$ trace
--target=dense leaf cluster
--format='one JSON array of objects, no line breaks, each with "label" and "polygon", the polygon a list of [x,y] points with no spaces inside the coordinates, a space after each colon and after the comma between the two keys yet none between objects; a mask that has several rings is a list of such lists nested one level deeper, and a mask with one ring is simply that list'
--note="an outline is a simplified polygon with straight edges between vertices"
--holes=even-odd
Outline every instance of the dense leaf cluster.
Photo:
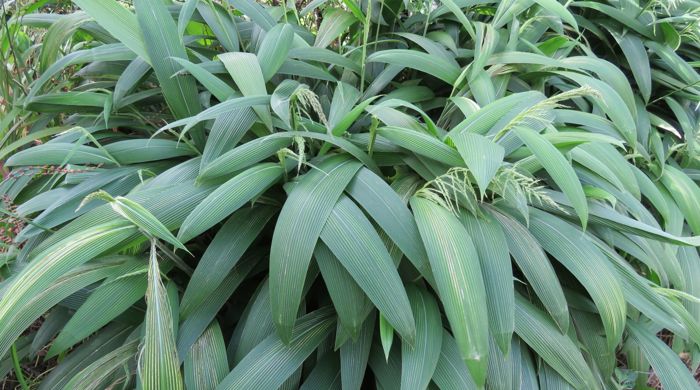
[{"label": "dense leaf cluster", "polygon": [[33,5],[9,19],[3,32],[2,158],[8,174],[0,186],[4,201],[3,278],[0,296],[0,368],[5,375],[21,359],[60,357],[55,368],[37,382],[40,389],[140,388],[145,389],[426,389],[607,389],[644,388],[651,371],[667,390],[699,388],[679,355],[683,351],[694,368],[700,352],[700,162],[698,158],[700,87],[698,1],[445,0],[424,2],[332,0],[266,5],[253,1],[75,0],[72,13],[38,13]]}]

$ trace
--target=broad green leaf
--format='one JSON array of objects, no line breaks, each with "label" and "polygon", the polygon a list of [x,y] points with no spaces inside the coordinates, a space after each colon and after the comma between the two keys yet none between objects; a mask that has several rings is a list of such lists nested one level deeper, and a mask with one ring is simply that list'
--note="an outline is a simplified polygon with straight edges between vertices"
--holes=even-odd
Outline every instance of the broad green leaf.
[{"label": "broad green leaf", "polygon": [[237,95],[236,91],[223,81],[202,67],[201,65],[192,63],[186,59],[174,57],[172,60],[176,62],[180,65],[200,83],[213,95],[220,101],[224,101],[229,98]]},{"label": "broad green leaf", "polygon": [[401,389],[422,389],[427,387],[432,377],[441,354],[442,338],[442,322],[439,307],[433,296],[425,290],[412,286],[407,289],[412,311],[414,312],[416,321],[416,342],[413,347],[402,341],[402,362]]},{"label": "broad green leaf", "polygon": [[252,199],[266,190],[282,177],[283,171],[279,164],[263,163],[254,166],[240,173],[220,186],[195,207],[182,224],[178,233],[178,237],[181,242],[186,242],[207,230],[243,206]]},{"label": "broad green leaf", "polygon": [[140,264],[134,270],[117,278],[107,280],[93,291],[87,299],[73,315],[53,342],[47,354],[48,358],[57,355],[73,346],[107,324],[145,296],[148,281],[146,264]]},{"label": "broad green leaf", "polygon": [[457,217],[431,201],[414,196],[410,202],[434,274],[439,294],[455,338],[459,347],[461,357],[466,363],[477,385],[483,385],[486,375],[488,352],[488,326],[485,289],[477,252],[468,233]]},{"label": "broad green leaf", "polygon": [[281,211],[276,224],[270,248],[270,282],[271,308],[276,326],[282,340],[289,341],[300,302],[304,279],[317,241],[322,229],[342,192],[360,167],[358,163],[345,156],[334,156],[317,165],[317,169],[312,170],[303,176],[293,188]]},{"label": "broad green leaf", "polygon": [[521,339],[561,376],[577,389],[596,389],[600,388],[578,347],[566,334],[562,334],[546,314],[537,309],[534,305],[524,299],[520,294],[516,294],[515,317],[515,331]]},{"label": "broad green leaf", "polygon": [[644,326],[631,321],[627,325],[630,337],[634,339],[641,349],[643,354],[650,362],[664,389],[674,390],[689,389],[687,390],[700,388],[688,369],[677,356],[677,354],[671,349],[651,331]]},{"label": "broad green leaf", "polygon": [[505,151],[503,147],[478,134],[463,132],[452,136],[451,138],[465,163],[475,178],[478,186],[483,197],[490,182],[502,164]]},{"label": "broad green leaf", "polygon": [[480,263],[486,294],[490,333],[503,353],[507,353],[510,346],[513,329],[513,312],[514,298],[513,275],[507,241],[503,231],[497,221],[487,213],[480,217],[476,217],[464,212],[460,214],[460,218],[476,249]]},{"label": "broad green leaf", "polygon": [[633,34],[620,35],[613,32],[613,35],[625,56],[634,78],[644,100],[648,102],[651,95],[652,81],[649,58],[643,43],[639,37]]},{"label": "broad green leaf", "polygon": [[113,165],[114,161],[101,150],[97,148],[69,143],[48,143],[23,150],[13,155],[5,161],[5,166],[12,166],[35,165],[62,165],[67,163],[74,164],[100,164]]},{"label": "broad green leaf", "polygon": [[49,286],[29,299],[24,305],[15,309],[12,314],[10,323],[0,331],[0,350],[7,351],[26,329],[52,307],[91,284],[115,274],[124,260],[115,258],[116,261],[96,262],[78,267],[73,271],[59,278]]},{"label": "broad green leaf", "polygon": [[434,137],[424,133],[409,129],[390,126],[378,129],[378,134],[401,147],[409,150],[415,153],[451,166],[463,166],[464,164],[458,152],[453,148]]},{"label": "broad green leaf", "polygon": [[325,48],[342,34],[344,33],[347,28],[354,24],[358,20],[351,14],[344,10],[331,8],[324,13],[324,16],[315,38],[314,47]]},{"label": "broad green leaf", "polygon": [[294,36],[293,28],[288,24],[279,24],[267,32],[258,50],[257,55],[263,75],[265,81],[269,81],[279,69],[287,58],[287,55],[291,47]]},{"label": "broad green leaf", "polygon": [[372,218],[395,243],[417,269],[430,281],[432,276],[425,249],[420,239],[420,234],[410,211],[405,205],[404,201],[382,178],[365,168],[361,168],[349,184],[346,190],[349,195],[363,207]]},{"label": "broad green leaf", "polygon": [[184,363],[184,383],[187,389],[202,390],[213,390],[227,374],[229,370],[226,354],[226,349],[222,333],[219,325],[217,321],[213,321],[207,329],[197,340],[190,349]]},{"label": "broad green leaf", "polygon": [[544,249],[555,258],[573,274],[591,296],[602,318],[606,333],[609,348],[613,349],[621,339],[626,319],[626,306],[623,294],[619,282],[612,271],[608,262],[598,248],[586,237],[582,231],[567,222],[542,211],[532,209],[529,227],[530,232],[536,237]]},{"label": "broad green leaf", "polygon": [[[134,4],[137,18],[143,34],[143,41],[164,97],[171,111],[177,119],[189,117],[199,113],[201,106],[197,98],[197,87],[194,79],[188,75],[175,75],[181,68],[172,58],[180,58],[187,59],[185,47],[177,31],[177,27],[165,4],[159,0],[136,0]],[[199,129],[194,135],[199,148],[203,147],[204,143],[203,133]]]},{"label": "broad green leaf", "polygon": [[239,38],[237,26],[230,12],[217,3],[211,2],[200,2],[197,6],[197,10],[216,37],[219,42],[227,51],[239,51]]},{"label": "broad green leaf", "polygon": [[682,171],[670,165],[666,165],[663,173],[661,177],[661,181],[671,195],[682,212],[688,224],[694,233],[700,235],[700,214],[696,211],[700,209],[700,188]]},{"label": "broad green leaf", "polygon": [[[21,270],[4,289],[4,293],[0,301],[0,324],[4,324],[0,329],[7,329],[12,321],[15,313],[18,309],[25,305],[36,295],[47,288],[62,275],[74,268],[94,258],[132,235],[137,229],[125,220],[118,220],[99,225],[74,234],[52,246],[35,256],[32,262]],[[10,346],[0,350],[0,354],[6,353]]]},{"label": "broad green leaf", "polygon": [[413,344],[416,330],[411,308],[400,278],[392,259],[382,241],[369,221],[355,203],[346,196],[342,195],[332,210],[320,234],[321,238],[368,297],[392,326],[408,344]]},{"label": "broad green leaf", "polygon": [[556,148],[539,134],[532,130],[524,127],[516,127],[513,130],[521,140],[525,143],[552,178],[557,185],[561,188],[573,205],[584,229],[585,229],[588,219],[588,207],[584,192],[576,174],[570,164]]},{"label": "broad green leaf", "polygon": [[216,388],[217,390],[252,389],[276,389],[301,366],[304,361],[332,331],[335,321],[330,308],[322,308],[306,315],[300,319],[293,329],[289,340],[286,344],[275,334],[270,335],[254,348],[224,379]]},{"label": "broad green leaf", "polygon": [[101,26],[139,56],[150,63],[150,58],[145,44],[137,17],[121,4],[113,0],[76,0],[75,3]]},{"label": "broad green leaf", "polygon": [[439,388],[445,390],[460,389],[473,390],[477,388],[461,355],[459,349],[455,340],[450,333],[443,329],[442,332],[442,340],[440,354],[432,379]]},{"label": "broad green leaf", "polygon": [[[240,90],[244,97],[258,96],[267,94],[265,83],[265,77],[259,59],[255,54],[249,53],[236,52],[234,53],[224,53],[219,55],[219,59],[224,65],[227,70]],[[268,129],[272,130],[272,118],[270,112],[269,107],[253,106],[253,108]]]},{"label": "broad green leaf", "polygon": [[561,285],[553,267],[536,238],[517,220],[503,213],[493,210],[492,214],[502,227],[510,253],[532,288],[544,306],[562,331],[566,331],[569,326],[569,316],[567,304]]},{"label": "broad green leaf", "polygon": [[275,208],[264,207],[244,208],[235,212],[218,231],[199,261],[188,283],[182,298],[181,307],[183,312],[188,312],[193,308],[199,306],[205,298],[215,291],[231,270],[243,256],[245,252],[260,233],[275,212]]},{"label": "broad green leaf", "polygon": [[370,348],[372,344],[375,325],[375,316],[373,313],[365,322],[355,340],[349,340],[342,345],[340,349],[341,369],[341,384],[343,389],[356,390],[360,390],[364,379],[370,352]]},{"label": "broad green leaf", "polygon": [[83,202],[98,198],[107,201],[115,212],[138,227],[144,233],[154,238],[159,238],[171,244],[180,249],[187,250],[183,244],[151,213],[137,202],[121,196],[113,197],[104,191],[99,191],[87,196]]},{"label": "broad green leaf", "polygon": [[457,66],[447,61],[416,50],[398,49],[389,49],[376,52],[367,57],[367,62],[381,62],[398,65],[406,66],[428,74],[442,80],[450,85],[454,84],[460,75],[461,71]]},{"label": "broad green leaf", "polygon": [[77,388],[89,390],[97,390],[104,387],[112,375],[134,360],[135,356],[138,352],[138,340],[131,340],[111,351],[93,362],[75,375],[65,386],[65,388]]},{"label": "broad green leaf", "polygon": [[338,259],[322,241],[316,243],[314,252],[314,256],[338,316],[339,322],[347,332],[348,331],[353,338],[357,337],[361,330],[367,316],[373,307],[372,303]]}]

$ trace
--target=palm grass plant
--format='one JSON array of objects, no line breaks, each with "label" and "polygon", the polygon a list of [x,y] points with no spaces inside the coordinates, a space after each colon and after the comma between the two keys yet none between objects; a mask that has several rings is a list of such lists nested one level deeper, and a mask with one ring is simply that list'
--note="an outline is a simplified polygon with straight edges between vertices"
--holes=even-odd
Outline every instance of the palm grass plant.
[{"label": "palm grass plant", "polygon": [[[252,1],[75,0],[70,13],[9,12],[2,38],[9,43],[17,33],[45,34],[21,48],[33,67],[18,84],[8,76],[22,62],[13,57],[2,70],[5,102],[0,155],[8,172],[0,187],[4,227],[0,308],[0,373],[6,374],[23,361],[57,358],[56,367],[36,382],[39,389],[358,389],[362,388],[401,389],[645,389],[651,371],[666,389],[698,389],[690,371],[700,363],[700,162],[698,158],[700,85],[698,1],[442,0],[438,2],[327,0],[265,4]],[[16,51],[3,45],[4,59]]]}]

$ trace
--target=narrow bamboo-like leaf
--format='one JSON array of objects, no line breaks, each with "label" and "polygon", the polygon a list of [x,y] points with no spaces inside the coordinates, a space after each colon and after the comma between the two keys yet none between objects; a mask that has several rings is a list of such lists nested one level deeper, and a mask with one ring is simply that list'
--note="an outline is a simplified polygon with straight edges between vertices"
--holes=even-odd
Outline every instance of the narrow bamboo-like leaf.
[{"label": "narrow bamboo-like leaf", "polygon": [[217,387],[216,390],[255,389],[275,389],[282,385],[287,378],[292,375],[305,360],[331,332],[335,321],[330,308],[323,308],[306,315],[295,325],[288,343],[284,343],[276,334],[270,335],[254,348],[224,379]]},{"label": "narrow bamboo-like leaf", "polygon": [[573,205],[584,229],[586,227],[588,219],[588,207],[584,192],[576,174],[571,166],[561,153],[550,143],[533,130],[523,127],[517,127],[513,130],[518,135],[533,153],[558,186],[561,188]]},{"label": "narrow bamboo-like leaf", "polygon": [[102,150],[122,165],[161,160],[193,155],[197,152],[190,147],[183,143],[179,143],[175,140],[157,139],[131,139],[133,140],[118,141],[104,146]]},{"label": "narrow bamboo-like leaf", "polygon": [[249,274],[260,258],[260,254],[254,254],[239,261],[230,272],[212,293],[207,296],[199,305],[194,307],[190,306],[186,307],[180,314],[182,318],[177,336],[177,348],[181,361],[182,361],[192,346],[203,333],[229,299],[233,293],[240,285]]},{"label": "narrow bamboo-like leaf", "polygon": [[234,52],[239,50],[239,34],[237,26],[230,13],[222,6],[217,3],[211,2],[200,2],[197,6],[197,10],[216,37],[219,42],[226,50]]},{"label": "narrow bamboo-like leaf", "polygon": [[700,214],[696,211],[700,209],[700,187],[696,184],[682,171],[667,164],[661,179],[663,184],[676,202],[679,208],[683,213],[686,220],[694,233],[700,235]]},{"label": "narrow bamboo-like leaf", "polygon": [[407,343],[413,344],[415,337],[415,325],[409,302],[394,263],[379,236],[357,205],[346,196],[342,195],[332,210],[320,235],[322,239],[369,298]]},{"label": "narrow bamboo-like leaf", "polygon": [[461,354],[477,384],[483,386],[486,376],[488,352],[488,331],[487,310],[484,304],[486,300],[485,288],[477,252],[466,230],[457,217],[445,209],[429,200],[413,197],[411,204],[421,236],[426,248],[432,269],[434,273],[439,294]]},{"label": "narrow bamboo-like leaf", "polygon": [[369,105],[379,97],[377,96],[373,96],[359,103],[342,118],[338,122],[331,130],[331,134],[338,136],[343,135],[350,127],[362,114]]},{"label": "narrow bamboo-like leaf", "polygon": [[176,390],[184,388],[180,371],[173,326],[172,311],[161,278],[156,250],[155,241],[152,240],[148,274],[148,288],[146,294],[146,302],[147,306],[142,347],[140,353],[138,368],[140,384],[144,390],[168,388]]},{"label": "narrow bamboo-like leaf", "polygon": [[244,171],[220,186],[205,199],[190,213],[182,224],[177,236],[182,242],[186,242],[205,231],[231,214],[253,198],[267,189],[282,177],[283,171],[279,164],[263,163]]},{"label": "narrow bamboo-like leaf", "polygon": [[[290,145],[294,140],[290,137],[273,139],[274,134],[269,136],[256,139],[238,146],[216,158],[204,168],[200,174],[200,179],[207,179],[221,176],[244,169],[273,155],[282,149]],[[284,133],[275,133],[279,135]]]},{"label": "narrow bamboo-like leaf", "polygon": [[613,32],[613,35],[625,56],[637,85],[640,90],[645,101],[649,101],[651,95],[652,81],[649,58],[643,43],[639,37],[633,34],[626,34],[622,36]]},{"label": "narrow bamboo-like leaf", "polygon": [[423,389],[427,387],[432,377],[441,354],[442,338],[442,322],[439,307],[433,296],[425,290],[410,286],[407,291],[416,320],[416,342],[413,347],[402,341],[402,362],[401,389]]},{"label": "narrow bamboo-like leaf", "polygon": [[178,16],[177,20],[178,36],[182,37],[197,7],[199,0],[187,0],[182,7]]},{"label": "narrow bamboo-like leaf", "polygon": [[0,350],[7,351],[16,340],[21,336],[22,332],[53,306],[92,284],[115,274],[121,264],[121,259],[115,259],[117,262],[96,262],[92,264],[81,266],[63,276],[46,288],[32,297],[26,303],[13,311],[9,324],[0,330]]},{"label": "narrow bamboo-like leaf", "polygon": [[280,213],[272,239],[270,257],[270,283],[271,305],[275,323],[282,340],[288,341],[290,336],[300,302],[304,279],[315,246],[322,229],[336,202],[360,165],[345,156],[338,156],[327,159],[318,165],[318,169],[314,169],[307,173],[292,190]]},{"label": "narrow bamboo-like leaf", "polygon": [[226,3],[233,5],[237,9],[241,11],[245,15],[249,17],[259,26],[266,31],[270,30],[276,24],[274,19],[261,4],[251,0],[226,0]]},{"label": "narrow bamboo-like leaf", "polygon": [[[92,292],[88,298],[73,315],[53,342],[47,354],[48,358],[57,355],[76,344],[107,324],[130,307],[145,295],[148,281],[146,272],[137,272],[133,270],[130,275],[123,275],[116,279],[106,281]],[[138,267],[143,271],[147,271],[147,266],[143,264]]]},{"label": "narrow bamboo-like leaf", "polygon": [[533,0],[538,4],[548,11],[553,13],[558,16],[564,21],[573,27],[578,31],[578,26],[574,17],[566,8],[565,6],[561,5],[562,4],[555,0]]},{"label": "narrow bamboo-like leaf", "polygon": [[324,356],[315,366],[306,379],[300,388],[300,390],[313,390],[318,389],[337,390],[341,390],[341,377],[339,364],[337,355],[328,356]]},{"label": "narrow bamboo-like leaf", "polygon": [[180,65],[195,78],[210,92],[220,101],[224,101],[229,98],[236,95],[236,91],[223,81],[202,67],[201,65],[192,63],[186,59],[174,57],[172,60],[176,62]]},{"label": "narrow bamboo-like leaf", "polygon": [[477,252],[481,267],[486,294],[490,333],[503,353],[507,353],[510,346],[513,329],[514,294],[513,277],[510,257],[508,251],[508,245],[503,231],[494,218],[487,214],[480,217],[475,217],[463,211],[460,216],[462,222],[472,240]]},{"label": "narrow bamboo-like leaf", "polygon": [[386,360],[387,359],[388,361],[389,357],[393,342],[394,330],[392,326],[388,322],[380,313],[379,317],[379,321],[380,339]]},{"label": "narrow bamboo-like leaf", "polygon": [[184,382],[187,389],[202,390],[213,390],[227,374],[229,370],[226,354],[226,349],[220,327],[218,321],[214,321],[207,329],[197,340],[192,346],[184,362]]},{"label": "narrow bamboo-like leaf", "polygon": [[113,374],[133,360],[138,352],[138,341],[132,340],[116,348],[99,359],[96,360],[75,375],[65,386],[65,388],[77,388],[89,390],[97,390],[106,385],[105,381]]},{"label": "narrow bamboo-like leaf", "polygon": [[463,166],[464,164],[458,152],[454,149],[433,136],[410,129],[390,126],[392,127],[383,127],[378,130],[378,134],[398,145],[415,153],[451,166]]}]

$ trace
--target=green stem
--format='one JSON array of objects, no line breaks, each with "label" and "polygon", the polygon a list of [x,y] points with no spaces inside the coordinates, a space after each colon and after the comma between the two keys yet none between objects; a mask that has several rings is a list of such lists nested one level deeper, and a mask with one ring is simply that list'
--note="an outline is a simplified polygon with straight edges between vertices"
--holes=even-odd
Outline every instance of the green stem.
[{"label": "green stem", "polygon": [[11,353],[15,374],[18,381],[22,389],[23,390],[29,390],[29,387],[25,379],[21,367],[15,343],[11,345]]},{"label": "green stem", "polygon": [[366,62],[367,42],[368,40],[371,20],[372,6],[372,1],[370,0],[367,4],[367,14],[366,14],[363,32],[363,39],[362,56],[361,69],[360,92],[363,93],[364,91],[365,74]]}]

